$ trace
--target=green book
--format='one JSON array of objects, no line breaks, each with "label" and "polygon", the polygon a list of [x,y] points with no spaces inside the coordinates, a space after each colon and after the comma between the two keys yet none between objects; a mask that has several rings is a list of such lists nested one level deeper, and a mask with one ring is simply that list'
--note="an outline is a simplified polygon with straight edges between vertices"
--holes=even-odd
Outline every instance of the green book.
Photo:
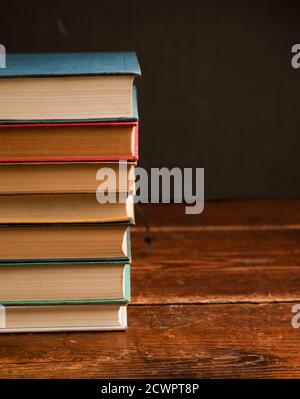
[{"label": "green book", "polygon": [[122,303],[127,303],[130,299],[130,265],[127,263],[115,262],[99,263],[95,262],[83,263],[78,262],[76,263],[52,263],[44,264],[40,263],[30,264],[11,264],[1,265],[0,270],[0,304],[5,306],[14,305],[60,305],[75,304]]}]

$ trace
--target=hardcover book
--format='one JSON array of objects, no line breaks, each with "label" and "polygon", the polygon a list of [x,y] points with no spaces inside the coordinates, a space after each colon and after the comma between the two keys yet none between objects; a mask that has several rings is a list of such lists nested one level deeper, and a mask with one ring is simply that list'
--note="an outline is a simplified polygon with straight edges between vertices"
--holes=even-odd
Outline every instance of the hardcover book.
[{"label": "hardcover book", "polygon": [[37,332],[51,332],[74,331],[102,331],[125,330],[127,327],[127,305],[112,302],[108,304],[63,305],[25,306],[0,306],[0,333]]},{"label": "hardcover book", "polygon": [[134,77],[140,75],[140,69],[136,55],[132,51],[122,53],[85,53],[21,54],[7,54],[6,68],[0,70],[0,119],[3,123],[12,121],[21,122],[54,121],[58,122],[67,121],[84,121],[115,120],[130,121],[134,120],[132,100],[132,93]]},{"label": "hardcover book", "polygon": [[107,261],[106,263],[92,262],[57,263],[13,264],[0,264],[0,305],[29,305],[70,304],[106,303],[111,301],[125,303],[130,300],[130,265],[125,263],[119,262]]},{"label": "hardcover book", "polygon": [[39,194],[84,194],[86,193],[95,194],[100,182],[97,178],[97,173],[102,171],[105,167],[113,170],[116,177],[115,181],[110,186],[110,191],[122,194],[134,194],[134,163],[127,163],[127,168],[121,167],[119,163],[97,163],[77,163],[70,163],[23,164],[25,163],[11,164],[0,164],[0,195]]},{"label": "hardcover book", "polygon": [[120,222],[133,222],[134,218],[134,200],[132,194],[115,194],[115,202],[109,202],[102,204],[97,202],[96,194],[36,194],[14,195],[0,195],[0,224],[28,224],[77,223],[97,223]]},{"label": "hardcover book", "polygon": [[108,224],[74,224],[70,225],[62,224],[38,225],[0,225],[0,264],[13,263],[46,263],[50,262],[54,263],[61,262],[81,262],[100,261],[105,262],[113,260],[118,260],[122,262],[130,262],[130,236],[128,224],[117,224],[112,223]]}]

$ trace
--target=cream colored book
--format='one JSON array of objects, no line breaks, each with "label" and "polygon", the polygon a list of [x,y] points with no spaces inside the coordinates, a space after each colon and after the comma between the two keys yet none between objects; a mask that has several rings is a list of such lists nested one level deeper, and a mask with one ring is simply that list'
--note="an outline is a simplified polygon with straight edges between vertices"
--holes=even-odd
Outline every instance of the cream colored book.
[{"label": "cream colored book", "polygon": [[49,225],[6,225],[0,226],[0,263],[14,262],[29,263],[41,261],[52,262],[61,261],[74,262],[115,260],[126,261],[130,260],[130,247],[129,228],[127,224],[103,225],[96,225],[92,224],[82,225],[59,225],[51,224]]},{"label": "cream colored book", "polygon": [[101,174],[106,168],[110,168],[115,175],[115,180],[110,188],[111,192],[126,193],[134,193],[134,163],[127,163],[126,167],[121,165],[117,162],[106,162],[98,163],[44,163],[26,164],[22,163],[14,164],[0,164],[0,195],[5,194],[44,194],[89,193],[95,193],[101,181],[97,179],[97,175]]},{"label": "cream colored book", "polygon": [[68,76],[66,77],[4,78],[0,82],[0,119],[5,120],[50,120],[60,121],[63,120],[91,120],[121,118],[132,118],[133,114],[131,101],[133,82],[134,78],[131,76],[110,76],[106,77],[100,76]]},{"label": "cream colored book", "polygon": [[25,223],[29,224],[72,223],[95,223],[118,222],[131,222],[134,218],[134,201],[132,195],[114,195],[114,203],[98,203],[95,192],[94,194],[56,194],[0,195],[0,224],[21,224]]},{"label": "cream colored book", "polygon": [[37,332],[52,332],[75,331],[102,331],[125,330],[127,327],[127,306],[123,304],[112,304],[62,305],[30,306],[0,306],[0,333]]},{"label": "cream colored book", "polygon": [[53,304],[80,303],[88,301],[99,302],[107,302],[112,300],[120,302],[128,302],[130,299],[130,265],[116,262],[102,263],[93,262],[87,263],[76,262],[72,263],[52,263],[0,265],[0,304],[4,305],[49,304]]}]

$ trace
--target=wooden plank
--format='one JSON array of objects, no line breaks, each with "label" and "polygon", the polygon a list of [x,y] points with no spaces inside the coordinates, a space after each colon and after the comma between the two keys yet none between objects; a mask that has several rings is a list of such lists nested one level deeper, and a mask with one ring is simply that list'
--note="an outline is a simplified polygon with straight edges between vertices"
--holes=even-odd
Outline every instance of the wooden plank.
[{"label": "wooden plank", "polygon": [[201,259],[192,263],[178,262],[172,264],[162,261],[157,264],[149,262],[139,262],[137,258],[132,265],[132,304],[156,304],[219,303],[247,303],[300,301],[300,276],[299,255],[294,264],[280,263],[280,256],[273,260],[269,255],[259,259],[254,257],[244,256],[235,259],[232,257],[226,261],[221,257],[215,256],[200,257]]},{"label": "wooden plank", "polygon": [[171,227],[169,231],[157,230],[153,235],[153,242],[151,248],[144,242],[144,236],[139,231],[133,230],[132,238],[133,248],[132,283],[133,303],[140,304],[181,303],[267,302],[294,301],[300,300],[300,256],[299,252],[300,230],[236,231],[200,231],[188,228],[184,231],[173,232]]},{"label": "wooden plank", "polygon": [[245,226],[280,225],[300,225],[300,201],[297,199],[274,199],[270,200],[241,200],[219,201],[206,201],[204,210],[201,214],[195,215],[186,215],[184,209],[184,205],[180,204],[144,204],[136,206],[136,217],[138,226],[143,226],[143,221],[141,214],[146,217],[151,227],[162,226]]},{"label": "wooden plank", "polygon": [[[133,272],[133,303],[161,303],[244,302],[265,302],[298,300],[300,292],[299,247],[299,227],[293,223],[289,225],[279,224],[256,224],[258,219],[253,214],[259,207],[250,207],[252,214],[247,217],[248,225],[213,225],[214,219],[210,220],[208,225],[169,226],[163,214],[160,218],[161,226],[155,226],[151,229],[152,241],[151,247],[145,243],[145,231],[141,228],[133,229],[133,251],[134,255]],[[176,219],[178,205],[171,205],[166,214]],[[216,203],[220,209],[225,212],[230,204]],[[277,207],[284,208],[284,201],[278,201]],[[157,213],[161,211],[164,205],[157,207]],[[298,202],[291,201],[296,209]],[[288,200],[287,209],[291,208]],[[253,226],[248,221],[254,221]],[[241,203],[247,205],[248,201]],[[278,222],[283,223],[283,219]]]},{"label": "wooden plank", "polygon": [[299,331],[291,327],[291,304],[235,305],[221,305],[140,306],[131,306],[129,311],[130,329],[125,333],[75,333],[0,335],[0,377],[13,378],[20,377],[59,378],[63,376],[67,378],[162,377],[230,377],[257,378],[300,377]]},{"label": "wooden plank", "polygon": [[273,230],[267,231],[263,230],[251,231],[206,231],[190,230],[189,228],[184,231],[172,231],[158,230],[152,234],[152,245],[150,249],[145,240],[145,236],[140,231],[132,230],[132,245],[134,257],[147,258],[157,261],[163,259],[172,262],[179,260],[195,261],[203,254],[212,253],[227,256],[234,254],[257,254],[258,258],[270,253],[296,252],[300,250],[300,230]]}]

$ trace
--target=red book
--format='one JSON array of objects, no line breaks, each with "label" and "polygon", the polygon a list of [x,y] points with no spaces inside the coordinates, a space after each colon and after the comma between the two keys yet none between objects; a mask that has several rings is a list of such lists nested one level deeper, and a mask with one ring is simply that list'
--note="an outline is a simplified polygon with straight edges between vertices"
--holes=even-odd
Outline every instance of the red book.
[{"label": "red book", "polygon": [[111,122],[53,123],[15,124],[0,124],[0,163],[66,162],[83,162],[116,161],[120,160],[137,161],[138,157],[138,121],[132,121],[130,122]]}]

